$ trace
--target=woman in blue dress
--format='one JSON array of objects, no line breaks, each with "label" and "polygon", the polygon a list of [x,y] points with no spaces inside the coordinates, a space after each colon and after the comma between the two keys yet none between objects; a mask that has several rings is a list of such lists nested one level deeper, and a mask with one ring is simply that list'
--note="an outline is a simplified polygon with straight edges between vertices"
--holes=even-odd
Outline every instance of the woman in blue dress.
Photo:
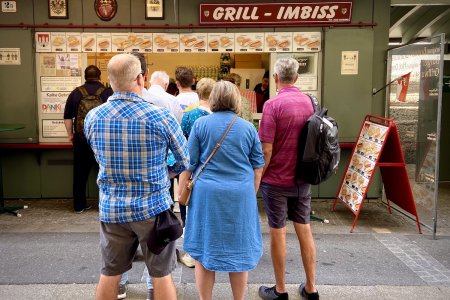
[{"label": "woman in blue dress", "polygon": [[[193,125],[198,118],[209,115],[211,112],[209,104],[209,97],[211,93],[213,87],[216,81],[210,78],[203,78],[198,81],[196,87],[196,91],[199,97],[199,106],[194,109],[184,113],[181,123],[181,128],[186,139],[188,139]],[[179,259],[182,263],[191,268],[195,266],[195,262],[187,252],[181,251],[179,254]],[[180,206],[180,211],[183,227],[186,221],[186,207],[181,205]]]},{"label": "woman in blue dress", "polygon": [[[184,240],[184,249],[196,260],[195,271],[196,284],[201,300],[212,299],[212,292],[215,280],[215,272],[228,272],[234,299],[243,299],[247,288],[248,272],[256,267],[262,255],[262,242],[256,198],[256,191],[258,190],[264,164],[264,159],[260,142],[256,130],[252,124],[238,117],[217,151],[197,178],[192,192],[187,215]],[[180,176],[180,186],[184,186],[185,181],[192,173],[196,174],[226,130],[236,114],[239,111],[241,96],[236,86],[232,82],[219,81],[214,86],[209,99],[212,114],[198,119],[194,124],[190,133],[188,144],[190,155],[190,168]]]}]

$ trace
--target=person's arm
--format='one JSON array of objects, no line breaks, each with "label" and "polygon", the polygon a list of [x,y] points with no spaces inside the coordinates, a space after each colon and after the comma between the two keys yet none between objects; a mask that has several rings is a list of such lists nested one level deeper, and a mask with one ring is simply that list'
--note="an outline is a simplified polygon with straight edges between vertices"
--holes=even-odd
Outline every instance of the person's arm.
[{"label": "person's arm", "polygon": [[68,136],[69,141],[72,143],[73,143],[73,120],[71,119],[64,119],[64,123]]},{"label": "person's arm", "polygon": [[264,143],[263,141],[262,145],[262,149],[263,151],[265,164],[262,172],[262,176],[264,176],[264,174],[268,167],[270,163],[271,157],[272,156],[273,144],[269,143]]},{"label": "person's arm", "polygon": [[259,189],[259,188],[263,172],[263,168],[257,168],[259,169],[254,169],[254,184],[255,194]]}]

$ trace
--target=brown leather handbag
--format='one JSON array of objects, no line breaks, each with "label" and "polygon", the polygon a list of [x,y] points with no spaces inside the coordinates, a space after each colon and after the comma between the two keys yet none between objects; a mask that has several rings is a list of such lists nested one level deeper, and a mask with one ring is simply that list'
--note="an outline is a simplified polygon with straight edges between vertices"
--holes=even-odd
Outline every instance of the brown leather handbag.
[{"label": "brown leather handbag", "polygon": [[219,141],[215,146],[214,148],[205,162],[200,169],[200,170],[195,176],[188,179],[183,187],[181,194],[178,200],[179,204],[184,206],[188,206],[190,198],[190,195],[194,186],[196,180],[201,172],[202,172],[206,165],[218,149],[231,128],[235,121],[237,117],[237,115],[236,114],[225,132]]}]

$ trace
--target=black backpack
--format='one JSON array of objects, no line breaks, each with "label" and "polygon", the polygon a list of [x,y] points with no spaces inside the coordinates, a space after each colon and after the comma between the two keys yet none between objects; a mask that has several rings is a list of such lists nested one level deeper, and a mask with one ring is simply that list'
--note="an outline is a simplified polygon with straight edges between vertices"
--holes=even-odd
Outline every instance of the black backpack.
[{"label": "black backpack", "polygon": [[84,86],[81,86],[77,88],[80,92],[82,94],[82,98],[78,106],[77,114],[75,120],[74,130],[76,134],[80,137],[85,139],[84,130],[84,121],[86,116],[89,111],[96,107],[104,103],[100,96],[106,88],[102,86],[98,89],[93,96],[89,94]]},{"label": "black backpack", "polygon": [[309,117],[300,134],[298,145],[298,153],[296,171],[296,178],[313,185],[316,185],[328,179],[336,170],[338,166],[340,158],[340,150],[338,138],[338,126],[336,122],[332,117],[327,116],[327,108],[320,108],[317,100],[314,96],[308,95],[314,108],[314,113]]}]

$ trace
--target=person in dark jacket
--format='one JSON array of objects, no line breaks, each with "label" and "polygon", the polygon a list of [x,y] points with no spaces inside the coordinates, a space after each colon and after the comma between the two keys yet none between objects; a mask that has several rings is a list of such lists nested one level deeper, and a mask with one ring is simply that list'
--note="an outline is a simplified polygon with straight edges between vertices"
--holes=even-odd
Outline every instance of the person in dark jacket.
[{"label": "person in dark jacket", "polygon": [[[73,206],[75,213],[81,213],[91,208],[87,203],[86,198],[86,187],[88,178],[91,168],[97,164],[92,150],[86,141],[82,134],[75,132],[74,127],[77,121],[78,107],[83,96],[78,87],[70,93],[66,102],[64,113],[64,122],[68,135],[68,139],[73,145]],[[100,96],[104,103],[113,93],[112,88],[105,88],[100,81],[101,72],[98,67],[91,65],[85,69],[85,84],[81,86],[84,87],[89,95],[94,95],[100,88],[104,89]]]}]

